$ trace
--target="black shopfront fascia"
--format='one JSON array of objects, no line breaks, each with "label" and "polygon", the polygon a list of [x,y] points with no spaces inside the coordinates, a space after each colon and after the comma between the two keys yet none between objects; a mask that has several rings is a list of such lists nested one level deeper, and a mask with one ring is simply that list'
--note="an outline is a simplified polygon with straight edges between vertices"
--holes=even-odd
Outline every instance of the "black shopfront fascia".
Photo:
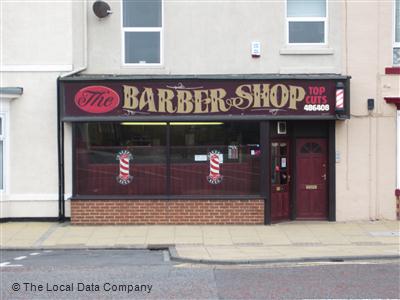
[{"label": "black shopfront fascia", "polygon": [[[79,76],[63,78],[57,80],[58,96],[58,133],[59,199],[59,220],[63,221],[65,217],[65,201],[64,192],[65,188],[64,159],[64,122],[72,122],[73,136],[72,142],[73,152],[72,172],[75,174],[76,159],[75,155],[76,129],[75,123],[84,122],[113,122],[134,121],[149,122],[212,121],[250,121],[259,122],[261,159],[259,195],[233,195],[181,196],[171,195],[169,183],[170,169],[170,126],[167,126],[167,192],[165,196],[103,195],[90,196],[76,194],[76,187],[73,179],[73,195],[71,199],[75,201],[84,200],[159,200],[200,200],[204,199],[211,200],[224,200],[263,199],[265,210],[264,214],[265,224],[271,224],[271,205],[270,160],[271,156],[270,149],[270,143],[271,121],[283,120],[287,121],[304,120],[324,120],[329,122],[329,173],[328,220],[335,221],[335,120],[349,118],[350,113],[349,84],[350,77],[337,75],[296,75],[280,76],[267,75],[265,76],[141,76],[135,77],[115,76]],[[88,81],[105,82],[124,79],[124,80],[185,79],[189,78],[215,80],[290,80],[294,79],[317,80],[340,80],[345,82],[346,90],[344,102],[345,109],[340,115],[308,116],[287,115],[283,116],[277,115],[222,115],[214,116],[210,115],[160,116],[117,116],[90,117],[70,116],[66,117],[64,113],[65,109],[65,87],[63,83],[68,82],[84,82]]]}]

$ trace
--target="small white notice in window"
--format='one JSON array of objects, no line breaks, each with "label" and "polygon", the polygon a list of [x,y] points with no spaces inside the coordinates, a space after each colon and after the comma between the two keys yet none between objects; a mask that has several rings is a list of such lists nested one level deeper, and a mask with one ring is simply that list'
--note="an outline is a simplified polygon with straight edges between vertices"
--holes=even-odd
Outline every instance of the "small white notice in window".
[{"label": "small white notice in window", "polygon": [[207,155],[195,155],[194,158],[195,161],[206,161],[208,160]]},{"label": "small white notice in window", "polygon": [[281,168],[286,168],[287,164],[286,159],[287,158],[283,157],[281,159]]}]

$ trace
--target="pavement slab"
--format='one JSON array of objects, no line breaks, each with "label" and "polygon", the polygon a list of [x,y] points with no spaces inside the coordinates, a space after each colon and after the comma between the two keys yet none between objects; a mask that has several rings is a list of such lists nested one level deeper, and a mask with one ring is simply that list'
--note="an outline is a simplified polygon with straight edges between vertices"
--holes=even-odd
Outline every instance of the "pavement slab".
[{"label": "pavement slab", "polygon": [[174,243],[177,244],[203,244],[203,237],[201,236],[175,236]]},{"label": "pavement slab", "polygon": [[397,221],[391,221],[387,220],[386,222],[386,220],[382,222],[387,229],[389,230],[398,231],[396,232],[400,231],[400,223]]},{"label": "pavement slab", "polygon": [[1,237],[0,241],[1,248],[33,249],[39,248],[136,248],[175,246],[177,255],[183,259],[229,262],[286,260],[313,258],[376,256],[400,256],[399,221],[325,222],[295,221],[276,224],[270,226],[236,225],[217,226],[195,225],[150,225],[92,226],[75,226],[68,223],[11,222],[0,224]]},{"label": "pavement slab", "polygon": [[54,226],[57,226],[53,223],[33,223],[24,222],[20,223],[6,223],[0,224],[0,247],[28,247],[31,245],[35,245],[36,242]]},{"label": "pavement slab", "polygon": [[192,226],[183,225],[179,226],[176,226],[175,229],[175,235],[178,236],[200,236],[200,238],[203,234],[201,226],[192,225],[194,226]]},{"label": "pavement slab", "polygon": [[233,242],[231,238],[227,237],[213,237],[215,238],[204,237],[204,245],[233,245]]},{"label": "pavement slab", "polygon": [[89,247],[114,247],[117,242],[117,239],[115,238],[92,238],[88,240],[85,245]]}]

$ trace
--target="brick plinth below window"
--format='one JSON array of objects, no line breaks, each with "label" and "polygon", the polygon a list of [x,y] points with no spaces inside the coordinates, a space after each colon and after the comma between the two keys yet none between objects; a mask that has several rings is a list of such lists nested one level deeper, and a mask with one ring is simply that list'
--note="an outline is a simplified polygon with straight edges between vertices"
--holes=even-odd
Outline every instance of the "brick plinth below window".
[{"label": "brick plinth below window", "polygon": [[396,189],[395,193],[396,197],[396,215],[398,220],[400,220],[400,189]]},{"label": "brick plinth below window", "polygon": [[71,223],[78,225],[122,224],[264,224],[264,200],[71,200]]}]

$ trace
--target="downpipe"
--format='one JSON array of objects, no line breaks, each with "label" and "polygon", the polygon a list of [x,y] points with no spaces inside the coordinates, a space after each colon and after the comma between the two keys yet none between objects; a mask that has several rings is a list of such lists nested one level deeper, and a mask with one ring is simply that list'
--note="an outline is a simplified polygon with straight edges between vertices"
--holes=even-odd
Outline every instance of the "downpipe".
[{"label": "downpipe", "polygon": [[65,222],[65,170],[64,165],[65,161],[64,148],[64,121],[62,120],[61,97],[61,81],[62,79],[79,73],[87,69],[88,65],[88,16],[87,11],[88,0],[82,0],[83,34],[83,65],[79,68],[72,71],[59,76],[57,79],[57,137],[58,159],[58,218],[59,222]]}]

